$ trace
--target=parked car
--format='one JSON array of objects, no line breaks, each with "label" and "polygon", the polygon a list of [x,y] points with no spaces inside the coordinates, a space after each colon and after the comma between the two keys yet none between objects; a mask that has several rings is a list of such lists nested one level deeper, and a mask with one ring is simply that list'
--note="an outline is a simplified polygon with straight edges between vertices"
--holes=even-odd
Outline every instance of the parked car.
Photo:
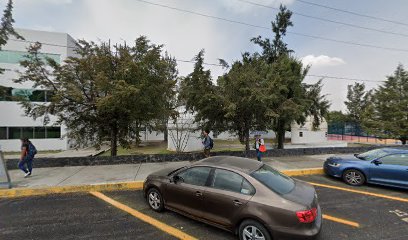
[{"label": "parked car", "polygon": [[217,156],[208,158],[178,169],[167,169],[159,171],[148,176],[144,184],[144,192],[148,205],[154,210],[159,212],[163,210],[168,209],[189,217],[237,234],[241,240],[259,239],[268,240],[284,237],[305,239],[314,237],[320,232],[322,221],[322,214],[314,187],[304,182],[296,180],[284,175],[268,165],[251,159],[228,156]]},{"label": "parked car", "polygon": [[365,182],[369,183],[408,189],[408,149],[382,148],[369,151],[364,153],[338,157],[340,156],[329,157],[324,163],[324,170],[326,174],[343,179],[348,184],[355,186],[363,185]]}]

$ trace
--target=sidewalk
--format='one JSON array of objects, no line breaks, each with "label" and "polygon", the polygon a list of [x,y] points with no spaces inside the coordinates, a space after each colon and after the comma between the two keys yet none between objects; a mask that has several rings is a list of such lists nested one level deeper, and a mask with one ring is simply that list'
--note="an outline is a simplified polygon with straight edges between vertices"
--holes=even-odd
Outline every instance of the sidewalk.
[{"label": "sidewalk", "polygon": [[[149,163],[114,165],[90,166],[65,167],[45,168],[34,168],[32,177],[24,178],[22,170],[10,170],[9,172],[13,188],[37,188],[48,187],[71,186],[77,186],[98,184],[117,183],[140,181],[144,181],[149,174],[158,170],[170,167],[181,167],[189,164],[191,162],[186,161],[182,162],[171,162]],[[264,162],[269,164],[280,171],[298,169],[321,168],[324,161],[329,155],[314,155],[312,156],[300,156],[286,157],[264,158]]]}]

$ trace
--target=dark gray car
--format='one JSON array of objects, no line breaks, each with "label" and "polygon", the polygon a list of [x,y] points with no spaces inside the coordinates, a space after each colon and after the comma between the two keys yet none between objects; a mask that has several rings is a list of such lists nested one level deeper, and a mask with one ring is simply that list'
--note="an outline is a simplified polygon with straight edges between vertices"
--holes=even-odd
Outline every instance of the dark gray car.
[{"label": "dark gray car", "polygon": [[238,235],[240,240],[269,240],[283,237],[304,239],[313,238],[320,232],[322,221],[322,215],[314,187],[304,182],[293,179],[279,172],[268,165],[251,159],[227,156],[219,156],[205,159],[185,167],[177,169],[166,169],[149,175],[144,184],[144,193],[150,207],[156,211],[161,211],[166,208],[192,218],[226,230]]}]

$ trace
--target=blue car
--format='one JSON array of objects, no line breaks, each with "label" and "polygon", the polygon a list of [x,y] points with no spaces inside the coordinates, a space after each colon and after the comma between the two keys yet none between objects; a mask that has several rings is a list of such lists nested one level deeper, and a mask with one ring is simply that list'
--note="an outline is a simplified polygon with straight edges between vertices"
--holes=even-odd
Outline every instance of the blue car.
[{"label": "blue car", "polygon": [[365,183],[369,183],[395,187],[408,189],[408,149],[381,148],[369,151],[364,153],[338,157],[338,156],[329,157],[324,163],[324,170],[327,175],[342,178],[346,183],[354,186],[358,186]]}]

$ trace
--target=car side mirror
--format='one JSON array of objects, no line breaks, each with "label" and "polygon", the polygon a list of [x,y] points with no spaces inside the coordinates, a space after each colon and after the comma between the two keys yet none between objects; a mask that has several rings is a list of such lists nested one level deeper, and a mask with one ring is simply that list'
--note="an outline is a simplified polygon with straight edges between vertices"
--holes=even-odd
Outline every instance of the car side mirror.
[{"label": "car side mirror", "polygon": [[376,164],[374,165],[379,165],[383,163],[379,160],[373,160],[372,163]]},{"label": "car side mirror", "polygon": [[176,183],[177,183],[184,180],[183,179],[183,178],[177,175],[176,175],[171,178],[171,182]]}]

